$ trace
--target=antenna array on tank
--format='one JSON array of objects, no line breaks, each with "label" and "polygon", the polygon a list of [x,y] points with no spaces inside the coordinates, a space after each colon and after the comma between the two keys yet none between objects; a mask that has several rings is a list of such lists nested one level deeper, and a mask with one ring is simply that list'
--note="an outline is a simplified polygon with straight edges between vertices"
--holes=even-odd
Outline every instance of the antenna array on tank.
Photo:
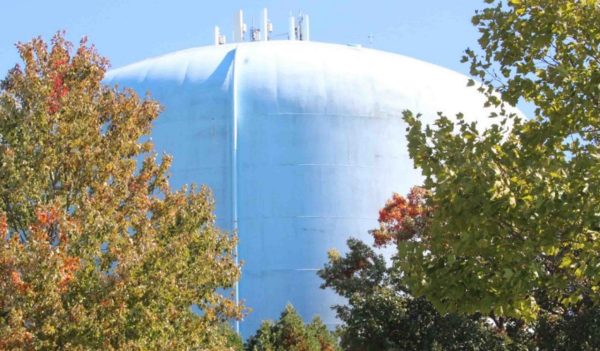
[{"label": "antenna array on tank", "polygon": [[309,16],[306,14],[300,14],[297,21],[298,24],[296,32],[298,36],[298,40],[305,41],[309,41]]},{"label": "antenna array on tank", "polygon": [[[288,40],[296,40],[307,41],[310,39],[309,24],[309,16],[305,14],[300,14],[296,17],[290,16],[289,20],[288,35]],[[260,27],[251,26],[248,39],[250,41],[267,41],[271,39],[270,35],[273,31],[273,26],[268,17],[268,12],[265,7],[262,12]],[[243,11],[239,10],[234,17],[233,43],[246,41],[247,26],[243,19]],[[226,39],[225,35],[221,34],[219,26],[215,26],[214,31],[214,45],[222,45],[226,43]]]},{"label": "antenna array on tank", "polygon": [[226,43],[226,39],[225,35],[221,34],[218,26],[215,26],[214,31],[214,44],[217,45],[222,45]]}]

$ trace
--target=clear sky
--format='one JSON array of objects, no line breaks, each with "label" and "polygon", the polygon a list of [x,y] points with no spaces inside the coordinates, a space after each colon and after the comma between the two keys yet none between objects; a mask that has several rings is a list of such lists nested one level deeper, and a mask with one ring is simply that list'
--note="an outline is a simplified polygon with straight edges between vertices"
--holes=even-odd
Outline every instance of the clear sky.
[{"label": "clear sky", "polygon": [[[146,58],[186,48],[213,44],[213,26],[219,25],[230,40],[233,27],[233,18],[236,10],[243,9],[246,23],[250,26],[253,20],[258,25],[262,8],[267,7],[274,26],[273,34],[284,38],[287,31],[287,19],[290,14],[306,13],[310,16],[311,40],[344,44],[353,43],[402,54],[440,65],[467,74],[468,65],[459,63],[462,52],[466,47],[476,47],[477,31],[469,22],[476,9],[484,6],[483,1],[463,0],[354,0],[350,1],[334,0],[267,0],[257,1],[243,0],[221,1],[181,0],[5,0],[1,7],[3,15],[0,24],[0,77],[19,60],[13,44],[19,41],[27,41],[38,34],[48,40],[57,30],[66,30],[68,39],[76,43],[84,35],[98,47],[100,53],[110,59],[114,68]],[[372,34],[372,44],[368,38]]]}]

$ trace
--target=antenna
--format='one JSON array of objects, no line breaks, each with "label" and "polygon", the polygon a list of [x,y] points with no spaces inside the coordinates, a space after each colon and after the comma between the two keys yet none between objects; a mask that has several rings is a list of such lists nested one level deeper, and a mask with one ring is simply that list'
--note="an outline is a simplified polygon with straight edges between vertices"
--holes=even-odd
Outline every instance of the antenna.
[{"label": "antenna", "polygon": [[295,17],[292,15],[290,15],[289,20],[288,35],[288,39],[292,41],[296,40],[296,32]]},{"label": "antenna", "polygon": [[215,26],[214,31],[214,45],[222,45],[226,43],[226,36],[220,33],[220,28],[217,26]]},{"label": "antenna", "polygon": [[262,19],[262,28],[261,26],[262,38],[260,38],[264,41],[268,41],[269,39],[269,28],[268,15],[267,8],[263,8]]},{"label": "antenna", "polygon": [[[295,41],[295,40],[310,41],[310,36],[309,15],[300,13],[295,16],[290,12],[288,24],[288,33],[272,34],[273,30],[273,25],[268,16],[268,9],[263,7],[261,15],[260,24],[256,26],[254,24],[254,19],[252,19],[248,38],[245,37],[248,30],[247,24],[244,23],[243,10],[238,10],[234,16],[234,27],[232,31],[232,42],[236,43],[246,41],[268,41],[274,38],[282,37],[287,35],[288,40]],[[220,26],[214,26],[214,45],[221,45],[225,44],[227,38],[222,34]]]},{"label": "antenna", "polygon": [[245,24],[243,21],[243,11],[239,9],[239,12],[235,14],[234,21],[234,32],[233,41],[236,42],[240,42],[244,41],[244,35],[247,29]]},{"label": "antenna", "polygon": [[261,37],[260,35],[261,29],[255,26],[254,23],[254,18],[252,18],[251,23],[250,29],[250,33],[249,40],[253,42],[255,41],[259,41]]},{"label": "antenna", "polygon": [[296,40],[307,41],[310,39],[309,22],[309,16],[306,14],[300,14],[296,17],[290,15],[289,21],[289,25],[288,40]]},{"label": "antenna", "polygon": [[260,29],[252,26],[250,32],[250,41],[259,41],[260,39]]},{"label": "antenna", "polygon": [[309,15],[305,14],[301,16],[300,28],[299,33],[300,31],[300,40],[307,41],[311,40],[310,39],[309,34]]}]

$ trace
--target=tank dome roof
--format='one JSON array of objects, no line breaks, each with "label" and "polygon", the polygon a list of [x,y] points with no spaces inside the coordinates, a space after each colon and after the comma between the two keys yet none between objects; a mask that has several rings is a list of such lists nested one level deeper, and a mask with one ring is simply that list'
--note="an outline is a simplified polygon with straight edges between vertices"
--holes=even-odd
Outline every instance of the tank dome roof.
[{"label": "tank dome roof", "polygon": [[[300,105],[308,112],[342,114],[347,111],[367,115],[397,115],[405,109],[432,116],[441,111],[450,116],[462,112],[467,117],[482,119],[484,97],[474,89],[467,86],[468,77],[445,68],[402,55],[361,47],[306,41],[258,41],[192,48],[145,60],[109,71],[104,82],[126,82],[130,85],[147,81],[168,80],[179,84],[198,83],[219,78],[219,69],[224,70],[236,59],[237,69],[244,69],[244,85],[256,93],[256,98],[269,103],[270,107],[281,113],[287,104]],[[223,82],[225,89],[230,80],[226,78]]]}]

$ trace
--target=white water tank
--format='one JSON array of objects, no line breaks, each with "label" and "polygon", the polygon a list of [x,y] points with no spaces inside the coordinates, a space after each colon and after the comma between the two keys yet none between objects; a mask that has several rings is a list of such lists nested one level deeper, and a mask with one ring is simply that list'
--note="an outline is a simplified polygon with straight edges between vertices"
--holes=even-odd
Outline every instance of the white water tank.
[{"label": "white water tank", "polygon": [[450,116],[462,111],[467,118],[484,120],[490,112],[483,110],[483,98],[472,88],[466,88],[467,78],[450,70],[400,55],[364,48],[304,41],[260,41],[189,49],[135,63],[109,72],[105,82],[133,88],[143,95],[148,91],[165,107],[155,124],[152,137],[157,149],[174,155],[172,185],[177,187],[187,183],[207,184],[215,195],[218,226],[228,230],[237,229],[239,234],[239,258],[244,261],[238,297],[254,310],[241,324],[242,336],[247,337],[256,330],[263,319],[277,319],[287,302],[292,303],[307,321],[317,314],[331,327],[337,323],[331,305],[344,302],[330,290],[322,290],[316,272],[327,260],[327,251],[332,247],[344,252],[346,239],[352,236],[371,242],[367,232],[377,226],[378,211],[393,192],[405,193],[421,181],[419,170],[414,169],[408,155],[402,111],[406,109],[422,113],[431,121],[439,110]]}]

